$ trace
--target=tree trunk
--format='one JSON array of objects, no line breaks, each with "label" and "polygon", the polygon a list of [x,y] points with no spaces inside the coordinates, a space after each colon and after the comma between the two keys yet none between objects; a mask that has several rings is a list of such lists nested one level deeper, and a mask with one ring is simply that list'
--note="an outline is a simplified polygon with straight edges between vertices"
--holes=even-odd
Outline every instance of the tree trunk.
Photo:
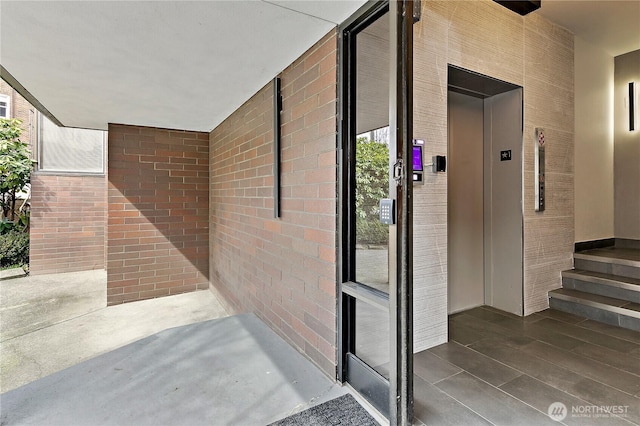
[{"label": "tree trunk", "polygon": [[15,217],[16,197],[16,193],[15,188],[11,193],[10,198],[11,196],[11,205],[10,209],[11,215],[11,221],[15,221]]}]

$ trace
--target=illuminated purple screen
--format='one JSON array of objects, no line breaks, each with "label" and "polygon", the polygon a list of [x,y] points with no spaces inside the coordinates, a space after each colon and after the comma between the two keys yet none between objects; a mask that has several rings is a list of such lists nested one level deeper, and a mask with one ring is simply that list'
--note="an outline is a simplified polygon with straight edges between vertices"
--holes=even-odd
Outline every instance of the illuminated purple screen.
[{"label": "illuminated purple screen", "polygon": [[414,145],[413,148],[413,170],[416,171],[423,171],[422,149],[422,146],[418,145]]}]

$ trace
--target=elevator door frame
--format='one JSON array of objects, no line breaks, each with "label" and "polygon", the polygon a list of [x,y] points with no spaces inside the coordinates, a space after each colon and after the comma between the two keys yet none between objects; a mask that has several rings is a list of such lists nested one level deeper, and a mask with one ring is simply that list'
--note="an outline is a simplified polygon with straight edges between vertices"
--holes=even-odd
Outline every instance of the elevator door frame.
[{"label": "elevator door frame", "polygon": [[[483,179],[483,207],[484,304],[522,316],[524,312],[524,238],[523,181],[524,159],[523,132],[523,91],[522,87],[455,66],[448,65],[448,90],[472,97],[483,99]],[[510,250],[518,254],[516,258],[502,259],[495,259],[493,255],[494,234],[493,230],[498,226],[493,209],[494,205],[494,191],[494,180],[491,174],[501,165],[519,165],[518,175],[509,191],[518,190],[518,198],[510,201],[510,228],[507,232],[511,235]],[[515,155],[511,157],[511,162],[502,162],[496,159],[498,154],[487,143],[493,144],[494,123],[503,124],[498,121],[493,121],[493,110],[495,102],[501,102],[497,105],[502,108],[505,101],[518,108],[520,112],[511,117],[513,121],[501,127],[512,127],[509,131],[509,142],[502,142],[498,149],[516,149]],[[494,285],[497,276],[510,275],[512,280],[503,280],[499,283],[498,290],[501,286],[511,295],[496,302]],[[506,266],[495,275],[495,262],[505,261]],[[501,245],[505,241],[499,241]],[[448,307],[450,303],[448,295]]]}]

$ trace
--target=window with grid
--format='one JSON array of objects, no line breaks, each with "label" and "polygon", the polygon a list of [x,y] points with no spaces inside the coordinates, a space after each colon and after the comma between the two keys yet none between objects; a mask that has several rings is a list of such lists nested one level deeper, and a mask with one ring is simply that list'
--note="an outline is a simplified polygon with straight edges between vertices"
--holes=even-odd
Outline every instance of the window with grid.
[{"label": "window with grid", "polygon": [[0,93],[0,118],[10,118],[10,97],[6,95],[1,95]]},{"label": "window with grid", "polygon": [[39,113],[38,164],[38,170],[48,172],[95,174],[105,174],[106,131],[59,127],[43,115]]}]

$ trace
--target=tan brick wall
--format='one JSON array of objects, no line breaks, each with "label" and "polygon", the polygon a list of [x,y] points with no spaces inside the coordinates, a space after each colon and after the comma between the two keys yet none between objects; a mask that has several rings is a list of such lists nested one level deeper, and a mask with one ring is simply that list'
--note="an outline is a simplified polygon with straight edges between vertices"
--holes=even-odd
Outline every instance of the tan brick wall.
[{"label": "tan brick wall", "polygon": [[32,178],[31,220],[30,237],[30,273],[34,275],[80,271],[104,268],[104,233],[106,218],[106,180],[104,176],[57,176],[35,173]]},{"label": "tan brick wall", "polygon": [[108,305],[181,293],[208,288],[209,254],[208,250],[209,174],[209,135],[204,133],[110,124],[108,136],[108,216],[107,239]]},{"label": "tan brick wall", "polygon": [[[447,65],[451,64],[524,87],[523,135],[524,281],[524,313],[527,315],[548,308],[548,291],[561,286],[561,271],[571,268],[574,243],[574,166],[574,58],[572,34],[535,13],[522,17],[491,1],[444,1],[430,0],[422,2],[422,18],[414,27],[414,136],[425,140],[426,156],[446,154],[448,149],[447,104]],[[414,265],[421,265],[414,272],[414,312],[424,312],[422,319],[431,325],[428,347],[447,341],[447,173],[426,174],[424,185],[414,188],[414,241],[427,241],[414,247]],[[534,212],[534,127],[544,127],[546,136],[546,212]]]},{"label": "tan brick wall", "polygon": [[210,240],[212,289],[226,299],[228,309],[237,312],[254,312],[282,336],[317,364],[331,377],[335,377],[336,353],[336,267],[335,263],[336,197],[336,34],[332,31],[296,61],[281,74],[283,102],[282,123],[282,154],[281,219],[273,219],[273,86],[268,84],[210,134],[211,158],[211,227]]}]

